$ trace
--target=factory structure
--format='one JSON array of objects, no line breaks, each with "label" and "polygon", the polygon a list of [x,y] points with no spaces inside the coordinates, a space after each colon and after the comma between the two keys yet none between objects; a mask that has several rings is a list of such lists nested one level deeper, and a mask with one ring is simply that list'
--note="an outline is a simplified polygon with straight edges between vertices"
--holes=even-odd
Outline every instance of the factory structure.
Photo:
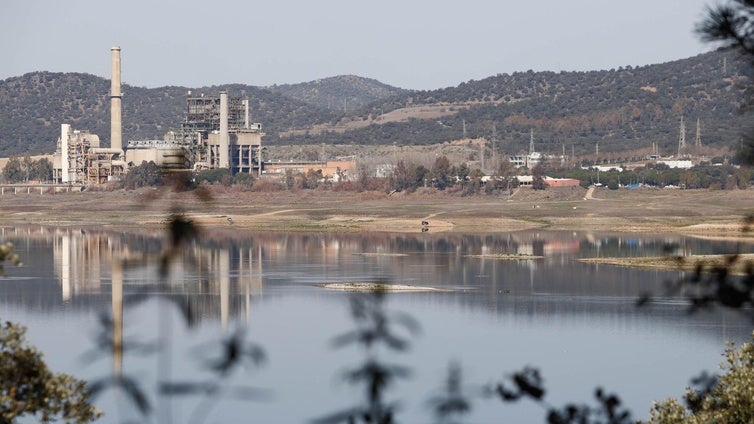
[{"label": "factory structure", "polygon": [[86,131],[73,129],[70,124],[62,124],[56,151],[53,156],[53,180],[60,183],[88,183],[99,184],[121,179],[131,167],[152,161],[167,171],[182,171],[218,168],[228,168],[232,174],[243,173],[261,175],[263,169],[261,140],[264,135],[260,123],[250,123],[249,104],[247,99],[229,98],[228,93],[222,90],[218,96],[188,96],[185,119],[178,130],[169,132],[162,140],[130,140],[123,146],[122,137],[121,48],[116,46],[111,48],[111,88],[110,92],[111,116],[110,148],[101,146],[99,137]]}]

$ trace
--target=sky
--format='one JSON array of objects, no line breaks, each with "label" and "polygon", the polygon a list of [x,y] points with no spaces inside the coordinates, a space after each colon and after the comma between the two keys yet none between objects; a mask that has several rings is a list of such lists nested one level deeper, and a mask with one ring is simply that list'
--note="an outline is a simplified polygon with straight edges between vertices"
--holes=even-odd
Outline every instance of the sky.
[{"label": "sky", "polygon": [[597,70],[661,63],[689,57],[711,50],[716,46],[700,42],[693,30],[711,0],[462,0],[380,0],[376,1],[342,0],[130,0],[117,3],[105,0],[1,0],[0,11],[0,80],[38,71],[87,73],[110,78],[110,46],[119,45],[122,50],[122,82],[139,87],[183,86],[191,88],[234,83],[263,86],[304,82],[340,75],[357,75],[402,88],[425,90],[438,89],[498,74],[526,71]]}]

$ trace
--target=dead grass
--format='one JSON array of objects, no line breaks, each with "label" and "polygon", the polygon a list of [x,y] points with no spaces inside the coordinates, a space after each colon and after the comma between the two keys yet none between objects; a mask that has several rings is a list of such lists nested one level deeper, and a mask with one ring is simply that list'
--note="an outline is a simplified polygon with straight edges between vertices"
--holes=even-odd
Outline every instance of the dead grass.
[{"label": "dead grass", "polygon": [[99,225],[114,227],[160,227],[169,212],[177,208],[206,227],[280,231],[337,231],[422,232],[422,221],[429,221],[427,228],[430,232],[492,233],[538,228],[580,231],[671,232],[710,237],[754,237],[752,233],[742,233],[740,225],[745,216],[754,212],[754,190],[724,191],[690,190],[596,190],[593,200],[584,200],[585,189],[568,189],[529,190],[521,189],[513,196],[463,196],[428,190],[413,194],[397,193],[391,196],[379,191],[361,193],[318,191],[280,192],[212,191],[212,201],[204,201],[193,192],[174,193],[169,191],[151,189],[49,194],[6,194],[0,198],[0,224]]}]

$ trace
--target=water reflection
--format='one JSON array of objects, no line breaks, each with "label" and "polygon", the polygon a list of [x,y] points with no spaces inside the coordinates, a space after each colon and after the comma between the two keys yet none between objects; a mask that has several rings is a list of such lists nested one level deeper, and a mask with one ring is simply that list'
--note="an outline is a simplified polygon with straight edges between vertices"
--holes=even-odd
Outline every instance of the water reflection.
[{"label": "water reflection", "polygon": [[[271,296],[298,292],[321,283],[383,280],[395,283],[451,289],[451,293],[423,296],[495,313],[505,313],[512,300],[526,298],[528,306],[539,308],[546,315],[553,304],[542,299],[553,296],[559,309],[577,299],[600,305],[615,303],[630,303],[643,293],[663,294],[666,281],[680,277],[681,272],[641,270],[579,263],[576,258],[603,256],[657,256],[671,254],[706,254],[751,251],[752,245],[729,241],[713,241],[670,235],[639,236],[635,235],[532,231],[490,235],[444,234],[309,234],[243,233],[232,229],[205,233],[182,250],[180,257],[171,264],[169,276],[164,282],[155,270],[164,247],[162,235],[147,231],[127,233],[89,228],[30,227],[0,228],[0,239],[12,240],[28,266],[13,272],[18,276],[29,278],[22,285],[10,281],[0,285],[1,302],[42,310],[99,310],[108,302],[114,317],[122,316],[122,300],[131,295],[157,291],[164,296],[180,296],[186,299],[198,320],[218,320],[225,329],[235,316],[250,321],[253,301],[268,291]],[[532,255],[542,259],[500,260],[496,254]],[[55,279],[46,275],[51,269]]]},{"label": "water reflection", "polygon": [[[751,245],[664,235],[638,235],[534,231],[489,235],[443,234],[307,234],[245,233],[230,229],[206,233],[185,248],[165,281],[158,276],[158,259],[164,248],[163,236],[146,230],[126,233],[100,228],[44,227],[0,228],[0,239],[13,241],[26,266],[7,270],[9,277],[0,281],[0,306],[8,318],[39,325],[42,337],[35,341],[53,357],[81,354],[88,334],[80,329],[92,324],[92,312],[108,311],[113,316],[113,372],[118,375],[135,362],[123,360],[123,327],[154,331],[153,312],[162,313],[160,303],[150,304],[133,315],[123,306],[138,295],[153,294],[185,302],[195,313],[200,335],[175,329],[175,351],[186,347],[189,336],[205,341],[239,322],[249,323],[279,368],[272,365],[265,384],[272,388],[295,377],[300,385],[277,388],[295,407],[258,406],[252,416],[263,422],[301,422],[341,405],[342,394],[307,390],[298,398],[295,391],[322,386],[348,358],[331,352],[326,345],[328,338],[343,331],[346,309],[343,293],[327,292],[315,286],[320,283],[385,280],[396,283],[454,289],[448,292],[399,294],[392,299],[398,309],[411,312],[422,323],[427,337],[416,342],[415,358],[408,364],[420,371],[406,395],[407,399],[436,385],[437,375],[452,357],[463,358],[471,374],[483,379],[530,363],[541,367],[555,383],[558,371],[570,382],[579,381],[585,399],[596,384],[609,384],[610,373],[629,388],[622,392],[633,407],[647,408],[651,401],[680,391],[702,362],[713,368],[725,340],[743,340],[749,337],[750,322],[728,313],[685,315],[681,298],[666,298],[656,307],[638,312],[633,305],[637,295],[646,291],[661,293],[667,280],[679,277],[679,273],[590,265],[574,261],[582,257],[725,253],[753,250]],[[543,256],[535,260],[501,260],[484,255],[515,254]],[[581,382],[593,364],[606,362],[597,377]],[[189,374],[194,370],[174,359],[175,375]],[[480,407],[476,422],[491,422],[497,411],[486,416]],[[403,418],[408,422],[424,421],[428,415],[421,412]],[[649,391],[646,386],[647,375],[662,375]],[[576,384],[563,388],[566,397],[573,393]],[[81,373],[81,364],[68,367],[69,372]],[[65,325],[76,328],[66,334]],[[624,361],[631,366],[615,367]]]},{"label": "water reflection", "polygon": [[[47,269],[52,251],[52,266],[59,288],[59,304],[74,304],[111,291],[115,281],[121,280],[126,294],[160,285],[170,293],[190,293],[203,297],[202,316],[215,316],[226,324],[230,317],[249,311],[233,297],[261,296],[264,285],[308,284],[366,279],[387,279],[394,282],[473,291],[493,294],[503,291],[509,294],[558,294],[596,296],[634,296],[645,290],[657,289],[663,279],[672,278],[677,273],[645,271],[576,263],[575,258],[606,256],[651,256],[732,253],[739,250],[751,251],[751,246],[728,241],[712,241],[674,236],[648,236],[534,231],[492,235],[434,234],[406,235],[384,234],[311,234],[245,233],[227,230],[208,233],[185,248],[179,260],[172,262],[168,281],[161,281],[154,267],[164,246],[162,236],[146,232],[127,233],[87,228],[24,227],[20,228],[0,228],[0,237],[14,242],[28,266],[24,273],[43,280],[44,275],[32,271]],[[502,260],[492,256],[501,254],[533,255],[543,259]],[[37,302],[27,295],[14,300]],[[34,295],[50,295],[49,291],[41,290]]]}]

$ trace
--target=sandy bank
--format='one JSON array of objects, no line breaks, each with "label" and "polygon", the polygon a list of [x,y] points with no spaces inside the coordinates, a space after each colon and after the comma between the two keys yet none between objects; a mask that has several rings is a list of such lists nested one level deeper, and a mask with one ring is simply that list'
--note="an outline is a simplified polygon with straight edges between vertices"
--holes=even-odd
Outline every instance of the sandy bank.
[{"label": "sandy bank", "polygon": [[642,257],[620,258],[590,258],[578,259],[579,262],[637,268],[667,270],[686,271],[690,272],[695,270],[701,265],[703,272],[710,272],[717,267],[726,267],[732,274],[739,275],[746,275],[748,269],[754,262],[754,254],[740,254],[732,267],[728,265],[729,255],[693,255],[682,257]]},{"label": "sandy bank", "polygon": [[366,282],[352,282],[348,283],[331,283],[319,285],[321,287],[331,290],[347,291],[370,292],[378,291],[381,292],[423,292],[432,291],[445,292],[450,290],[445,289],[441,289],[424,286],[401,285],[395,284],[376,283]]},{"label": "sandy bank", "polygon": [[541,228],[579,231],[670,232],[712,237],[751,237],[741,231],[741,223],[746,215],[754,213],[754,190],[720,191],[694,190],[595,190],[593,200],[585,199],[585,189],[551,189],[540,191],[521,189],[513,196],[475,196],[465,197],[439,192],[388,195],[382,192],[352,193],[317,191],[266,193],[241,192],[218,187],[213,189],[213,200],[204,201],[191,192],[176,193],[165,190],[152,189],[52,194],[48,195],[7,194],[0,198],[0,225],[36,224],[47,225],[87,225],[123,228],[162,228],[170,211],[179,210],[206,228],[232,228],[257,231],[373,232],[492,233]]}]

